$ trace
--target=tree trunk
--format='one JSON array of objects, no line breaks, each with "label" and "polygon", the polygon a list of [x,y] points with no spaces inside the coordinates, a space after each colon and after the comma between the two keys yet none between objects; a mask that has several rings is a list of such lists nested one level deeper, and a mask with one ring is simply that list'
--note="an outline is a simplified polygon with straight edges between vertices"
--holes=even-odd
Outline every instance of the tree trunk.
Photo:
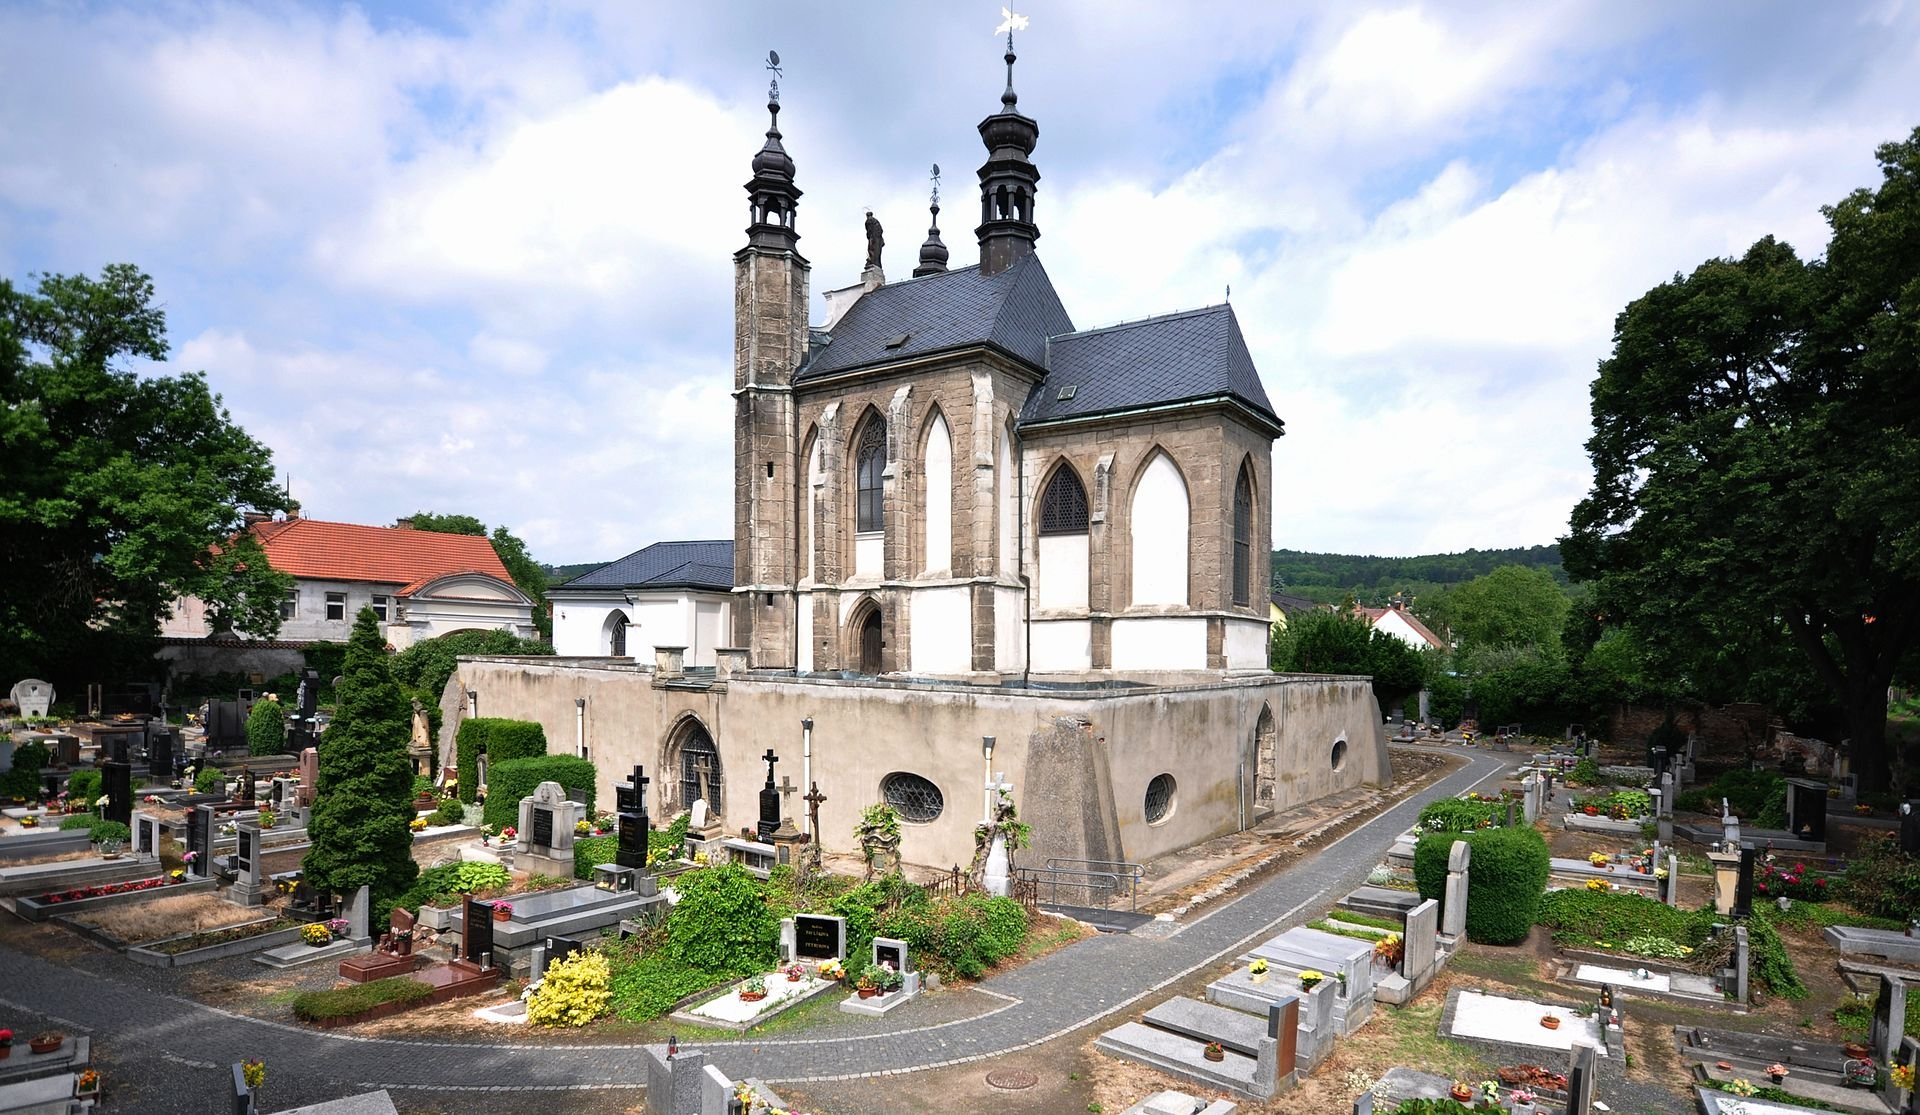
[{"label": "tree trunk", "polygon": [[1864,794],[1887,791],[1892,783],[1892,765],[1886,737],[1887,717],[1886,687],[1882,685],[1876,688],[1864,686],[1846,695],[1845,714],[1850,735],[1849,752],[1852,772],[1856,775],[1859,791]]}]

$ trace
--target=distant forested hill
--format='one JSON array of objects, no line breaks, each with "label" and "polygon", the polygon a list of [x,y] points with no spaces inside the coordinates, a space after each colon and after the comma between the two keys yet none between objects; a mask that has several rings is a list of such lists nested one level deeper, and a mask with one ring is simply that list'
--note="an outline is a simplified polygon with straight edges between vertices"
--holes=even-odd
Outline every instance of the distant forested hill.
[{"label": "distant forested hill", "polygon": [[1339,603],[1350,594],[1361,604],[1383,606],[1397,592],[1416,597],[1476,578],[1504,565],[1539,566],[1564,585],[1567,581],[1557,544],[1526,547],[1404,557],[1328,554],[1276,549],[1272,556],[1273,586],[1278,590],[1328,603]]},{"label": "distant forested hill", "polygon": [[606,562],[592,562],[588,563],[555,566],[549,565],[543,566],[549,580],[549,585],[556,585],[590,571],[601,567]]}]

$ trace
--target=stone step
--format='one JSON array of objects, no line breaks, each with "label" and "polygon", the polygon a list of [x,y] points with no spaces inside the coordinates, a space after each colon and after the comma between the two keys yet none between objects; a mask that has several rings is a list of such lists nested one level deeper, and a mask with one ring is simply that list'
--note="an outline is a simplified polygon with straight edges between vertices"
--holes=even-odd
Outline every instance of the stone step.
[{"label": "stone step", "polygon": [[1095,1048],[1118,1058],[1134,1061],[1176,1076],[1261,1099],[1270,1098],[1276,1089],[1269,1086],[1263,1091],[1257,1082],[1258,1066],[1254,1058],[1229,1049],[1221,1062],[1205,1060],[1203,1053],[1205,1043],[1137,1022],[1128,1022],[1101,1035],[1095,1042]]},{"label": "stone step", "polygon": [[1253,1014],[1184,997],[1176,997],[1147,1011],[1142,1020],[1148,1025],[1202,1041],[1217,1041],[1227,1049],[1257,1057],[1261,1041],[1268,1037],[1266,1020]]}]

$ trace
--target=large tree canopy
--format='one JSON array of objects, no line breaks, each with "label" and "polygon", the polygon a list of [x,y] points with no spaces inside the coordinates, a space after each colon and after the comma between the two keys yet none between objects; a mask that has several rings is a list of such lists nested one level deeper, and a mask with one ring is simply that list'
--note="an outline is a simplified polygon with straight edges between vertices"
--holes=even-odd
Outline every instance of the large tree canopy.
[{"label": "large tree canopy", "polygon": [[469,515],[419,512],[409,518],[414,529],[435,532],[489,537],[495,551],[517,586],[534,601],[533,621],[542,639],[551,639],[552,619],[547,607],[546,593],[548,578],[540,565],[532,559],[524,541],[503,526],[494,528],[490,536],[487,527],[481,520]]},{"label": "large tree canopy", "polygon": [[1557,656],[1561,649],[1561,636],[1571,601],[1557,579],[1541,568],[1509,564],[1438,594],[1432,604],[1433,612],[1463,651],[1470,653],[1511,646],[1534,647],[1547,656]]},{"label": "large tree canopy", "polygon": [[1384,711],[1420,690],[1425,683],[1429,667],[1428,659],[1417,649],[1375,628],[1351,611],[1334,612],[1316,609],[1291,616],[1284,628],[1274,632],[1270,647],[1270,667],[1276,671],[1371,676],[1376,698]]},{"label": "large tree canopy", "polygon": [[1616,321],[1614,348],[1593,386],[1592,491],[1577,507],[1562,550],[1571,573],[1596,582],[1595,605],[1607,623],[1629,625],[1660,668],[1683,672],[1712,661],[1731,640],[1775,640],[1797,647],[1843,708],[1863,789],[1887,788],[1892,760],[1885,748],[1886,689],[1920,632],[1920,392],[1913,383],[1920,356],[1920,140],[1919,128],[1905,141],[1878,150],[1884,178],[1878,190],[1859,190],[1825,212],[1832,233],[1824,259],[1809,264],[1769,236],[1738,259],[1713,259],[1632,302]]},{"label": "large tree canopy", "polygon": [[128,367],[135,360],[160,361],[167,355],[163,312],[154,305],[153,282],[133,265],[108,266],[99,277],[46,275],[32,293],[0,279],[0,550],[0,677],[38,675],[73,681],[115,680],[105,674],[134,645],[146,651],[165,610],[183,594],[203,598],[214,621],[246,633],[269,634],[279,629],[278,603],[292,582],[271,569],[252,538],[239,535],[242,509],[284,510],[285,494],[275,486],[270,451],[235,425],[202,375],[143,376]]}]

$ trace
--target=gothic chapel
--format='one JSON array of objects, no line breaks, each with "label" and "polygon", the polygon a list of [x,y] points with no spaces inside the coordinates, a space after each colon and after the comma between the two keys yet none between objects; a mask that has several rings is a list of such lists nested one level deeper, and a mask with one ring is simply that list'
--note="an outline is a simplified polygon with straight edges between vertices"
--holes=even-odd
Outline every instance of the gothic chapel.
[{"label": "gothic chapel", "polygon": [[979,263],[949,268],[937,206],[911,278],[887,282],[874,249],[859,284],[827,293],[828,321],[807,324],[810,266],[798,248],[796,164],[784,148],[776,97],[764,147],[753,159],[748,243],[735,255],[735,640],[755,668],[976,679],[1266,670],[1272,441],[1282,433],[1230,306],[1221,305],[1092,330],[1077,330],[1037,254],[1038,124],[1018,109],[1010,47],[1001,109],[981,121]]}]

